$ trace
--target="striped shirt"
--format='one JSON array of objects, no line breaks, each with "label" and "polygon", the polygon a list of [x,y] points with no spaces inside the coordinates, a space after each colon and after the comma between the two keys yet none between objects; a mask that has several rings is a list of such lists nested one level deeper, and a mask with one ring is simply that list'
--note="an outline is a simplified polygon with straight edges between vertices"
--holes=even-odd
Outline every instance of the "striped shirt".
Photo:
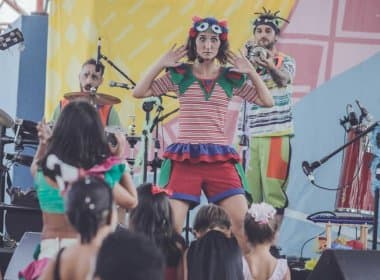
[{"label": "striped shirt", "polygon": [[[287,72],[291,78],[291,81],[284,87],[279,88],[274,81],[270,73],[266,72],[260,75],[263,81],[264,81],[271,93],[275,103],[273,107],[261,107],[255,104],[246,104],[247,120],[246,124],[249,135],[261,137],[266,136],[276,136],[293,135],[294,131],[292,117],[292,104],[291,100],[292,88],[291,84],[294,78],[296,65],[294,60],[289,56],[280,53],[283,59],[281,65],[279,66],[281,71]],[[243,116],[241,111],[238,128],[241,129]]]},{"label": "striped shirt", "polygon": [[[185,93],[181,94],[179,92],[178,85],[174,84],[168,72],[163,76],[155,80],[152,85],[153,96],[159,96],[168,92],[174,92],[178,95],[180,109],[178,122],[179,126],[177,141],[178,143],[195,144],[205,144],[210,143],[224,145],[228,145],[228,140],[224,133],[226,117],[229,101],[231,100],[221,86],[216,82],[212,91],[207,98],[200,85],[201,81],[197,79],[188,87]],[[239,88],[233,88],[233,95],[239,96],[249,102],[254,102],[257,96],[257,93],[254,86],[246,82]],[[208,82],[215,82],[214,80]]]}]

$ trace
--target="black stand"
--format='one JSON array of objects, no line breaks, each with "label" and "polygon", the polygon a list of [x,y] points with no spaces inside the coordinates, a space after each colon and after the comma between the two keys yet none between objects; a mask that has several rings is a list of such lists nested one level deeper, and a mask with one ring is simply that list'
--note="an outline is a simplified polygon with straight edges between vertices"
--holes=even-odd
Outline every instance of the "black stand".
[{"label": "black stand", "polygon": [[187,211],[186,219],[186,223],[184,229],[183,227],[183,231],[185,231],[185,242],[187,247],[188,247],[190,242],[189,237],[189,232],[193,231],[192,230],[192,228],[190,226],[190,210]]},{"label": "black stand", "polygon": [[100,54],[100,57],[105,60],[108,64],[118,72],[131,83],[132,86],[129,87],[129,89],[133,89],[136,85],[134,81],[118,67],[106,56],[102,54]]},{"label": "black stand", "polygon": [[[5,134],[6,129],[4,126],[0,126],[0,203],[3,203],[5,200],[5,182],[7,171],[6,167],[3,165],[4,151],[4,144],[3,137]],[[3,247],[3,243],[4,241],[3,237],[4,229],[4,211],[0,211],[0,234],[2,235],[0,239],[0,247]]]},{"label": "black stand", "polygon": [[379,188],[376,188],[375,192],[374,203],[374,220],[373,227],[372,244],[372,248],[373,250],[377,250],[378,231],[378,226],[379,208],[379,198],[380,192]]},{"label": "black stand", "polygon": [[127,140],[129,144],[131,153],[129,157],[128,159],[127,157],[127,162],[131,165],[131,169],[130,173],[132,177],[134,173],[133,167],[135,162],[134,153],[134,148],[137,143],[138,142],[140,138],[133,135],[131,136],[127,136]]},{"label": "black stand", "polygon": [[154,153],[154,157],[152,161],[148,163],[151,167],[154,173],[154,177],[153,179],[154,183],[157,183],[157,169],[161,167],[162,161],[163,160],[158,157],[158,152],[161,147],[158,135],[158,124],[171,115],[179,110],[179,108],[176,109],[160,117],[161,112],[164,108],[160,105],[157,110],[157,115],[153,121],[152,128],[151,126],[150,132],[152,132],[154,128],[156,128],[155,133]]},{"label": "black stand", "polygon": [[302,162],[302,168],[305,174],[308,176],[317,168],[320,166],[332,157],[353,143],[373,130],[380,123],[376,122],[371,125],[364,131],[359,134],[354,138],[350,141],[346,143],[328,155],[324,157],[318,161],[314,161],[310,165],[309,162],[305,161]]},{"label": "black stand", "polygon": [[243,105],[244,106],[243,111],[242,131],[242,135],[241,136],[239,145],[242,147],[242,165],[244,170],[246,170],[247,152],[247,150],[249,146],[249,138],[247,134],[247,123],[246,125],[247,119],[247,114],[246,110],[247,102],[245,99]]},{"label": "black stand", "polygon": [[[149,132],[147,127],[143,130],[144,144],[144,155],[143,174],[143,181],[144,183],[147,182],[147,177],[148,157],[148,136]],[[153,107],[156,102],[154,101],[146,101],[143,103],[143,107],[142,107],[146,114],[146,123],[148,126],[150,119],[150,113],[153,109]]]},{"label": "black stand", "polygon": [[150,165],[153,172],[153,183],[157,184],[157,169],[161,167],[162,161],[158,156],[158,152],[161,147],[160,144],[158,137],[158,127],[160,115],[161,113],[164,109],[160,104],[157,109],[157,114],[150,129],[150,133],[152,133],[155,126],[156,128],[155,134],[154,149],[154,156],[153,160],[149,162],[149,166]]}]

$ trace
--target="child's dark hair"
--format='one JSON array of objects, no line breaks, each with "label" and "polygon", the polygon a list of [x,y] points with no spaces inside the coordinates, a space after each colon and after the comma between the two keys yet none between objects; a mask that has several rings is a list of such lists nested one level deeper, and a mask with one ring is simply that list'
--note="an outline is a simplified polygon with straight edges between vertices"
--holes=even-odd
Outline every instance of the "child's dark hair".
[{"label": "child's dark hair", "polygon": [[104,280],[122,279],[135,280],[164,280],[164,259],[159,249],[155,247],[152,241],[148,240],[146,236],[123,229],[114,232],[107,236],[103,242],[99,250],[97,258],[94,276]]},{"label": "child's dark hair", "polygon": [[109,147],[99,115],[96,109],[89,102],[81,101],[72,101],[64,107],[54,127],[52,135],[49,140],[46,153],[38,163],[42,170],[44,175],[55,181],[56,172],[47,168],[46,163],[47,157],[51,154],[55,154],[59,159],[68,164],[77,167],[88,169],[104,161],[111,153]]},{"label": "child's dark hair", "polygon": [[218,227],[225,229],[230,229],[231,225],[231,222],[229,217],[225,210],[219,206],[214,204],[209,204],[201,207],[198,211],[194,220],[193,229],[198,232],[204,232],[208,230],[213,228]]},{"label": "child's dark hair", "polygon": [[[196,39],[199,35],[199,34],[195,37],[188,37],[186,45],[187,52],[187,56],[189,61],[194,62],[198,56],[197,54],[196,47]],[[216,58],[219,62],[220,64],[225,65],[227,62],[227,52],[229,49],[229,44],[228,40],[222,40],[219,42],[221,42]]]},{"label": "child's dark hair", "polygon": [[82,244],[90,243],[97,233],[98,229],[102,226],[111,224],[113,199],[111,188],[102,179],[95,177],[87,177],[72,184],[68,191],[66,199],[66,213],[70,222],[80,235]]},{"label": "child's dark hair", "polygon": [[138,203],[137,207],[131,210],[129,218],[129,224],[132,231],[143,233],[159,247],[163,252],[166,258],[166,262],[168,266],[177,266],[182,256],[182,250],[178,246],[185,248],[185,243],[182,237],[175,231],[173,223],[172,211],[167,194],[164,192],[153,194],[152,189],[153,185],[150,183],[144,183],[137,188],[138,198]]},{"label": "child's dark hair", "polygon": [[249,242],[253,245],[256,245],[271,242],[274,240],[276,232],[278,227],[274,218],[268,218],[266,222],[262,222],[256,221],[252,214],[248,212],[245,217],[244,224],[244,229]]}]

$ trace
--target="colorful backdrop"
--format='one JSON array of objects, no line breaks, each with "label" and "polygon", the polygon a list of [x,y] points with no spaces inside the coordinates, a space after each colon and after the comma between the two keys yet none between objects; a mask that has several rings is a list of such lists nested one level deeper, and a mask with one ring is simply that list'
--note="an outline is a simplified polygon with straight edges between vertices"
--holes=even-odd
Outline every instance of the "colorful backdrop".
[{"label": "colorful backdrop", "polygon": [[[281,11],[280,15],[291,20],[283,28],[278,48],[296,58],[297,67],[293,99],[295,106],[296,135],[293,141],[293,157],[288,192],[290,203],[280,237],[280,242],[285,254],[299,256],[303,242],[323,231],[322,226],[309,223],[305,218],[308,214],[323,210],[333,210],[335,193],[312,188],[301,170],[301,161],[313,161],[321,158],[344,143],[343,130],[339,125],[339,119],[344,114],[346,104],[359,99],[375,117],[380,118],[380,80],[378,75],[380,66],[380,2],[376,0],[303,0],[285,1],[221,0],[185,1],[141,0],[131,1],[113,0],[95,1],[53,0],[49,23],[49,28],[45,114],[49,117],[63,93],[78,90],[78,72],[84,60],[96,56],[97,37],[102,37],[102,52],[130,77],[137,82],[151,64],[172,45],[184,43],[193,15],[226,18],[229,22],[232,50],[237,51],[251,35],[250,23],[254,16],[264,6],[269,9]],[[107,64],[104,83],[99,91],[119,97],[123,101],[117,107],[124,126],[130,125],[131,116],[136,116],[137,132],[141,133],[145,117],[141,106],[143,101],[133,99],[129,90],[111,88],[107,85],[110,80],[128,82]],[[341,158],[336,157],[316,172],[321,184],[336,186],[339,177]],[[160,133],[162,148],[175,140],[177,129],[175,114],[165,120]],[[236,114],[240,107],[240,100],[235,100],[231,105],[227,133],[232,138],[235,126]],[[164,98],[163,106],[165,114],[179,107],[176,100]],[[303,254],[309,257],[312,253],[313,246],[308,243]],[[343,232],[354,238],[354,232]]]},{"label": "colorful backdrop", "polygon": [[[102,45],[101,52],[111,60],[133,80],[137,82],[151,64],[155,62],[158,58],[174,44],[181,44],[185,43],[192,16],[213,16],[227,19],[229,23],[230,35],[232,49],[236,51],[241,47],[250,35],[250,22],[255,11],[260,11],[263,6],[270,9],[281,9],[281,16],[288,18],[295,1],[282,1],[206,0],[181,1],[175,0],[128,0],[82,1],[68,0],[62,1],[52,0],[49,27],[47,75],[46,94],[46,113],[49,118],[58,101],[65,92],[78,91],[78,74],[82,63],[89,57],[96,57],[97,43],[98,36],[102,38]],[[103,60],[106,65],[104,84],[98,91],[119,97],[123,102],[117,106],[123,125],[127,126],[130,121],[129,115],[136,115],[139,128],[141,128],[145,113],[141,109],[141,101],[136,100],[131,97],[131,92],[123,89],[110,88],[108,84],[110,80],[125,82],[129,82]],[[177,104],[175,100],[164,99],[165,112],[176,108]]]}]

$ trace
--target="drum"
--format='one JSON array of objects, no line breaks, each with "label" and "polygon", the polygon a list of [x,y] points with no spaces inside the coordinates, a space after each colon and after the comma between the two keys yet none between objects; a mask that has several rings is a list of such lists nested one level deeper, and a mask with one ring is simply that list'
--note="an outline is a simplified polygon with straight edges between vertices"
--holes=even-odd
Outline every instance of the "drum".
[{"label": "drum", "polygon": [[[341,168],[339,184],[340,188],[337,192],[335,206],[336,211],[343,212],[358,213],[368,215],[373,215],[374,207],[373,201],[374,201],[373,195],[371,189],[371,169],[372,154],[367,151],[368,143],[368,137],[364,136],[354,142],[345,149]],[[351,140],[364,130],[353,128],[347,132],[347,142]]]},{"label": "drum", "polygon": [[14,121],[13,120],[6,112],[1,109],[0,110],[0,126],[2,126],[6,128],[9,128],[13,126],[14,125]]},{"label": "drum", "polygon": [[13,128],[16,137],[20,137],[23,140],[29,140],[36,141],[36,144],[38,144],[38,138],[37,123],[32,121],[20,119],[16,119]]}]

